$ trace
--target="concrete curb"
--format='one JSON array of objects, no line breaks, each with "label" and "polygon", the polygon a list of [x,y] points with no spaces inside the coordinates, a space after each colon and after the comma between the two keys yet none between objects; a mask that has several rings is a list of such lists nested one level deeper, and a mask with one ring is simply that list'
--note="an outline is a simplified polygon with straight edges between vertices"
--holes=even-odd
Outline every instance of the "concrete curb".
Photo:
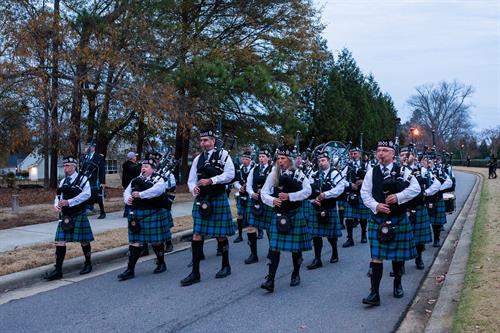
[{"label": "concrete curb", "polygon": [[[3,276],[0,277],[0,292],[4,292],[29,285],[35,282],[39,282],[45,273],[53,268],[53,264],[43,266],[24,271],[14,273]],[[97,264],[103,264],[117,259],[126,257],[128,250],[128,245],[127,245],[98,252],[92,254],[92,262],[94,266]],[[63,265],[63,270],[65,274],[80,270],[84,261],[83,256],[66,260]],[[192,236],[192,229],[174,233],[172,236],[172,243],[177,244],[188,239]]]},{"label": "concrete curb", "polygon": [[441,290],[439,297],[431,317],[427,326],[425,332],[430,333],[447,332],[451,330],[453,323],[453,319],[457,309],[460,298],[462,287],[463,289],[465,275],[470,252],[470,248],[477,212],[479,206],[481,193],[483,182],[483,175],[475,173],[478,178],[476,192],[471,203],[469,210],[464,218],[463,226],[446,278]]},{"label": "concrete curb", "polygon": [[[438,253],[434,260],[413,301],[396,331],[401,332],[447,332],[451,328],[452,316],[457,306],[464,279],[465,270],[468,259],[472,232],[482,187],[483,177],[479,174],[470,171],[476,176],[476,181],[470,193]],[[436,291],[436,277],[442,274],[446,274],[446,279],[442,286]],[[437,299],[434,305],[428,302],[425,306],[426,313],[423,313],[422,305],[424,300]],[[429,308],[433,308],[429,319],[428,313]]]}]

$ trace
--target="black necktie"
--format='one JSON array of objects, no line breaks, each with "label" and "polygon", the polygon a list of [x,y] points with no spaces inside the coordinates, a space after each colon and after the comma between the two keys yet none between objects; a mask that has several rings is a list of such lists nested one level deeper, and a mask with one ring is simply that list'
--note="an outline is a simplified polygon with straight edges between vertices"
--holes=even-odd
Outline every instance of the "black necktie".
[{"label": "black necktie", "polygon": [[387,178],[389,175],[389,170],[388,168],[384,166],[382,171],[383,171],[384,178]]}]

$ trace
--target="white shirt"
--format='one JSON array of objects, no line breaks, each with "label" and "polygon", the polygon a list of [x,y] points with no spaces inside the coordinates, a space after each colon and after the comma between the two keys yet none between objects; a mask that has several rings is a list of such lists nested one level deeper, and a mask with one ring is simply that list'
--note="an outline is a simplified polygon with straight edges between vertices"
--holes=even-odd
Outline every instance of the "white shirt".
[{"label": "white shirt", "polygon": [[[430,187],[425,190],[424,195],[427,196],[431,196],[435,194],[440,190],[441,184],[439,180],[431,173],[433,172],[429,170],[430,176],[431,174],[432,183]],[[424,167],[421,168],[421,173],[422,177],[426,178],[427,172],[428,170]]]},{"label": "white shirt", "polygon": [[[91,196],[91,189],[86,177],[82,176],[80,183],[85,183],[84,188],[83,188],[81,193],[75,197],[71,199],[68,199],[68,203],[69,207],[72,207],[80,204],[84,202],[90,198]],[[69,176],[71,180],[71,183],[73,183],[77,177],[79,173],[75,171],[72,175]],[[54,202],[54,207],[57,208],[59,201],[58,195],[57,197],[56,195]],[[60,182],[59,187],[60,187],[64,184],[65,180],[65,178],[63,178]]]},{"label": "white shirt", "polygon": [[[255,170],[253,169],[258,168],[260,169],[261,165],[259,164],[257,165],[255,165],[254,168],[252,168],[248,176],[247,181],[246,191],[247,191],[250,197],[255,193],[253,190],[253,175],[255,171]],[[262,166],[264,167],[264,171],[269,165],[267,164]],[[272,166],[270,174],[271,173],[272,173],[274,169]]]},{"label": "white shirt", "polygon": [[[330,190],[323,192],[325,196],[325,199],[335,198],[339,196],[344,192],[345,188],[349,186],[349,184],[342,176],[337,170],[333,170],[330,175],[330,179],[333,187]],[[328,175],[329,169],[325,170],[322,170],[318,171],[318,173],[322,171],[325,173],[325,177]]]},{"label": "white shirt", "polygon": [[442,191],[451,188],[453,186],[453,182],[450,176],[448,174],[447,176],[445,182],[441,184],[440,190]]},{"label": "white shirt", "polygon": [[[235,170],[233,162],[227,151],[223,149],[220,159],[223,163],[226,159],[224,166],[224,170],[222,174],[215,176],[210,178],[213,185],[218,184],[226,184],[230,183],[233,179],[235,175]],[[197,177],[197,167],[198,161],[201,155],[200,154],[193,160],[190,171],[189,175],[188,182],[189,191],[195,196],[194,189],[197,185],[198,180]],[[215,149],[211,149],[213,150],[208,151],[208,160],[215,151]]]},{"label": "white shirt", "polygon": [[[164,178],[160,178],[152,187],[146,190],[139,192],[139,197],[142,199],[148,199],[160,196],[161,195],[166,191],[166,184],[163,179]],[[125,190],[123,195],[124,203],[128,205],[128,200],[131,196],[132,191],[131,186],[131,181]],[[151,177],[146,178],[150,180]]]},{"label": "white shirt", "polygon": [[[376,208],[379,203],[374,199],[372,194],[373,182],[373,173],[374,167],[366,173],[361,190],[361,196],[364,204],[375,214],[377,213]],[[419,195],[421,190],[420,186],[418,182],[415,177],[411,177],[409,186],[401,192],[396,194],[398,204],[403,204],[409,201]],[[406,179],[411,175],[411,171],[407,168],[405,168],[403,177]],[[390,163],[387,167],[390,173],[393,167],[393,163]],[[380,164],[378,167],[383,171],[383,165]]]},{"label": "white shirt", "polygon": [[171,188],[176,186],[176,181],[174,176],[171,171],[167,171],[169,172],[162,177],[167,178],[167,182],[166,180],[165,184],[167,190]]},{"label": "white shirt", "polygon": [[[265,204],[269,206],[274,207],[273,199],[276,199],[272,196],[274,183],[275,173],[275,166],[272,171],[267,177],[265,183],[261,191],[261,196],[262,200]],[[297,201],[301,201],[307,199],[311,195],[312,191],[309,178],[304,176],[302,183],[302,189],[296,192],[288,193],[289,199],[292,202]]]},{"label": "white shirt", "polygon": [[[239,181],[235,181],[233,184],[234,187],[239,191],[241,189],[242,185]],[[250,169],[250,171],[246,170],[250,173],[252,173],[253,168],[251,163],[247,166],[247,169]],[[243,172],[244,165],[241,165],[240,168],[241,172]],[[246,191],[248,192],[248,185]],[[248,183],[248,177],[247,179],[247,185]],[[247,176],[250,177],[250,174]]]}]

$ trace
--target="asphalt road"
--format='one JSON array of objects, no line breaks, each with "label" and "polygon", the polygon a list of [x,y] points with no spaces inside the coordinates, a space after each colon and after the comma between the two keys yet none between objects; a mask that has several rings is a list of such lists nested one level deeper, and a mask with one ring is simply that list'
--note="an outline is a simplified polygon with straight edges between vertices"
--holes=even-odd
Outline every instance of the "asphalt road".
[{"label": "asphalt road", "polygon": [[[243,260],[250,254],[246,242],[230,245],[230,256],[233,274],[228,278],[216,280],[214,276],[220,265],[220,257],[215,256],[216,243],[212,241],[205,244],[207,259],[201,263],[202,282],[190,287],[180,287],[179,281],[190,272],[186,265],[190,260],[190,251],[179,251],[166,257],[168,271],[159,275],[153,275],[154,261],[150,260],[139,264],[136,270],[136,278],[125,282],[117,282],[116,277],[125,267],[125,260],[120,269],[0,305],[1,330],[5,332],[105,332],[300,332],[389,332],[394,329],[415,295],[416,291],[437,250],[428,245],[424,253],[425,271],[416,271],[413,261],[407,263],[403,283],[406,295],[401,299],[392,298],[391,263],[385,263],[384,274],[381,284],[381,307],[368,308],[360,302],[369,293],[370,283],[366,275],[369,263],[369,244],[359,244],[359,226],[355,231],[356,247],[339,250],[340,262],[329,265],[330,249],[326,240],[323,251],[324,267],[313,271],[304,268],[313,259],[312,251],[305,253],[300,286],[293,288],[289,286],[292,265],[290,253],[282,254],[274,294],[268,294],[259,286],[267,272],[265,256],[267,251],[266,240],[259,241],[260,263],[245,266]],[[447,231],[472,188],[475,179],[473,175],[457,172],[457,213],[448,216]],[[338,243],[345,240],[345,236]]]}]

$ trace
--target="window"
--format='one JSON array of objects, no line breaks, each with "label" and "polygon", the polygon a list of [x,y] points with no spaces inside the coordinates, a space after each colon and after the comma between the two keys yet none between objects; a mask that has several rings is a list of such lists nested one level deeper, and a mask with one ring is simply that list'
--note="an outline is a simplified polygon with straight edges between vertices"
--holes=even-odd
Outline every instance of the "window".
[{"label": "window", "polygon": [[118,173],[118,161],[116,160],[106,160],[106,174],[114,174]]}]

